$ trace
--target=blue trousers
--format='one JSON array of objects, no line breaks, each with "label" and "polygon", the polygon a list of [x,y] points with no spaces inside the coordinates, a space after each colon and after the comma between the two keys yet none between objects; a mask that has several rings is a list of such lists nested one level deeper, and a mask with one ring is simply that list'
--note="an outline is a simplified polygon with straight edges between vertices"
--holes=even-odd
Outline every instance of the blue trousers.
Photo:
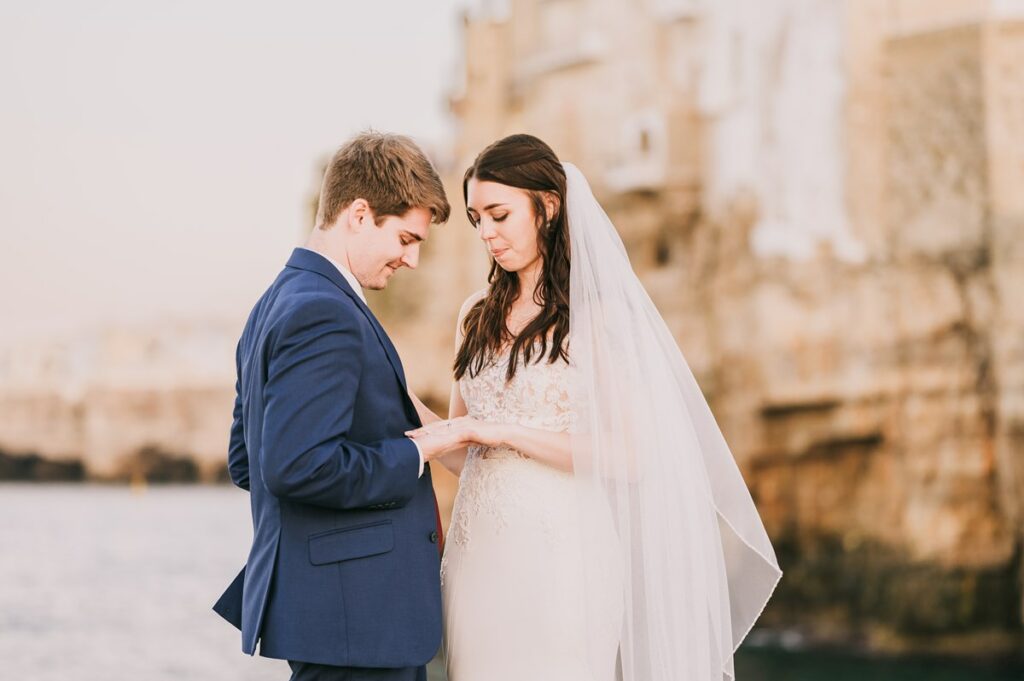
[{"label": "blue trousers", "polygon": [[289,661],[288,663],[292,670],[290,681],[427,681],[426,666],[401,668],[365,668],[332,666],[312,663]]}]

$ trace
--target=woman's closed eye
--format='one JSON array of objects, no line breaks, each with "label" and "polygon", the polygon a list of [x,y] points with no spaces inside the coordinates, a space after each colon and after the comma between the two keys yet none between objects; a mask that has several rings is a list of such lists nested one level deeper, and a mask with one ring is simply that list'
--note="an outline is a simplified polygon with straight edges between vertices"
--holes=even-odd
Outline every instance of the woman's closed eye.
[{"label": "woman's closed eye", "polygon": [[[508,214],[504,214],[499,216],[492,216],[492,221],[497,223],[504,222],[508,216]],[[479,228],[481,223],[481,219],[477,218],[470,217],[470,221],[471,225],[475,228]]]}]

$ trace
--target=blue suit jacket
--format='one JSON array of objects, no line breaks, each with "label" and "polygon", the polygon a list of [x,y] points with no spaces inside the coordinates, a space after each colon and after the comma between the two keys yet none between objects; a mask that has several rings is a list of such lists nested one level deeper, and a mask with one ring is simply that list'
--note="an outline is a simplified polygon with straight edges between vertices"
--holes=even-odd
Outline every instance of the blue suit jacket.
[{"label": "blue suit jacket", "polygon": [[435,501],[428,465],[420,478],[417,447],[402,433],[421,424],[407,394],[403,370],[395,349],[371,312],[331,262],[310,250],[296,249],[282,272],[253,308],[238,345],[236,396],[228,459],[231,480],[250,493],[254,535],[246,566],[213,608],[242,630],[242,651],[253,655],[258,639],[262,656],[332,665],[360,667],[403,667],[423,665],[435,655],[441,641],[441,605]]}]

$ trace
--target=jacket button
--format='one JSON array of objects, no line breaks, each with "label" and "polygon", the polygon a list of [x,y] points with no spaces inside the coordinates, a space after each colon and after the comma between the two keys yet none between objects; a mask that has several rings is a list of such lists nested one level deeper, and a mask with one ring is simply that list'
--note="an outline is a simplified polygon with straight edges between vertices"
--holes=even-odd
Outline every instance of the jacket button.
[{"label": "jacket button", "polygon": [[438,535],[437,531],[432,531],[429,535],[429,539],[431,543],[437,543],[438,539]]}]

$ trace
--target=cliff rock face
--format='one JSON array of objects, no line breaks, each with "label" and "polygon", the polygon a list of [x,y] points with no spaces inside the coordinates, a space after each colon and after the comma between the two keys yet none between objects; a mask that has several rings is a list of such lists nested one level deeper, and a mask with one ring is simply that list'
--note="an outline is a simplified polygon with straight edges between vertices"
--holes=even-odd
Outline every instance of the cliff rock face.
[{"label": "cliff rock face", "polygon": [[[884,125],[877,131],[882,189],[877,236],[862,263],[847,263],[825,252],[806,264],[752,257],[725,238],[703,251],[693,238],[679,245],[696,260],[684,269],[715,268],[687,286],[707,287],[698,297],[707,313],[690,322],[710,326],[709,384],[715,409],[739,458],[745,461],[752,489],[789,572],[768,621],[804,620],[818,637],[858,637],[874,647],[930,647],[939,639],[947,647],[1013,647],[1021,625],[1021,517],[1018,503],[1024,471],[1024,449],[1020,437],[1021,362],[1020,249],[1024,214],[1003,191],[1021,171],[1020,100],[1024,82],[1007,78],[1006,65],[1024,44],[1024,25],[998,24],[959,27],[894,37],[883,44],[885,72],[881,85]],[[739,218],[704,228],[713,233],[744,228]]]},{"label": "cliff rock face", "polygon": [[238,332],[230,325],[166,325],[158,329],[111,330],[81,337],[73,341],[7,348],[0,357],[0,452],[17,461],[37,455],[48,461],[79,462],[78,476],[106,479],[212,480],[222,477],[233,401],[234,335]]},{"label": "cliff rock face", "polygon": [[[777,547],[787,575],[761,622],[801,630],[810,638],[863,644],[874,649],[1013,650],[1021,643],[1024,462],[1024,304],[1024,71],[1024,24],[982,2],[780,2],[739,14],[733,4],[657,3],[659,11],[613,9],[605,2],[513,2],[507,15],[479,13],[466,20],[467,51],[486,41],[493,56],[468,61],[465,88],[452,98],[462,128],[455,155],[463,167],[489,141],[521,129],[539,135],[585,171],[622,234],[639,273],[671,327],[716,412]],[[464,295],[482,285],[482,256],[457,216],[444,230],[462,230],[464,244],[435,244],[417,276],[435,318],[452,320]],[[451,374],[430,356],[451,357],[451,334],[423,335],[420,315],[391,320],[416,388],[443,401]],[[555,40],[567,23],[578,27],[579,43]],[[453,198],[461,195],[459,166],[452,171]]]}]

